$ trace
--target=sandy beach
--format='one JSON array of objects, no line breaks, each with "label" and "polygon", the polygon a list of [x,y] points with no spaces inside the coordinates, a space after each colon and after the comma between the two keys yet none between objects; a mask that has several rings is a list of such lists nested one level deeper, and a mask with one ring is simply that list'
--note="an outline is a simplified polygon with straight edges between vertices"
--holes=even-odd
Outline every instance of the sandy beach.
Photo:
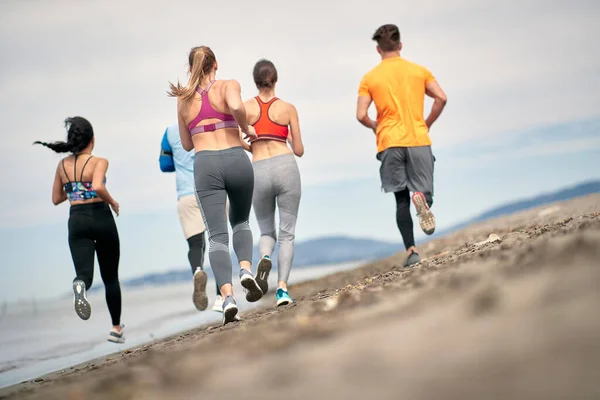
[{"label": "sandy beach", "polygon": [[403,269],[404,253],[354,269],[292,286],[290,292],[298,302],[285,308],[263,307],[242,315],[244,321],[224,326],[205,326],[0,390],[1,399],[358,399],[600,399],[600,194],[559,203],[474,225],[448,236],[433,240],[420,248],[424,260],[411,270]]}]

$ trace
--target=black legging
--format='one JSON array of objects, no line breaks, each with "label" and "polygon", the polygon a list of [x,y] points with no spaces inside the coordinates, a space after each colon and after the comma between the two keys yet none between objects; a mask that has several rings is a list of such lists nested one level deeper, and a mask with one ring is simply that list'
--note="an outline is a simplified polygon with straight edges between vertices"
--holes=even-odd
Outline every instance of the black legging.
[{"label": "black legging", "polygon": [[[188,258],[191,268],[193,275],[198,267],[203,268],[204,257],[205,251],[205,247],[204,232],[187,238],[188,246],[189,244]],[[220,295],[220,292],[215,279],[216,291],[217,295]]]},{"label": "black legging", "polygon": [[120,243],[117,228],[111,210],[107,204],[101,202],[95,203],[75,205],[71,206],[68,224],[69,234],[69,245],[76,272],[76,280],[84,281],[87,291],[91,286],[93,281],[94,267],[94,255],[97,255],[101,277],[105,286],[106,303],[114,326],[119,325],[122,305],[120,285],[118,278],[118,269],[120,254]]},{"label": "black legging", "polygon": [[[415,245],[413,229],[413,223],[410,211],[410,194],[408,188],[398,192],[394,192],[397,208],[396,219],[398,228],[399,228],[406,250],[407,249]],[[432,195],[425,193],[424,194],[427,204],[431,207],[433,203]]]}]

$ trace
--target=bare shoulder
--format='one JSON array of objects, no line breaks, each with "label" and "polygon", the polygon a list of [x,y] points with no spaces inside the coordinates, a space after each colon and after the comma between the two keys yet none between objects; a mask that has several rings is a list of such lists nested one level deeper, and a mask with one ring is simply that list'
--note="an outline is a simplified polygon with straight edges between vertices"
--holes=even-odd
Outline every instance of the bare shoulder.
[{"label": "bare shoulder", "polygon": [[94,158],[97,166],[98,165],[104,165],[108,166],[109,162],[107,158],[96,156],[94,156]]},{"label": "bare shoulder", "polygon": [[297,114],[297,112],[296,108],[293,104],[282,100],[282,102],[286,110],[291,114]]},{"label": "bare shoulder", "polygon": [[239,89],[237,90],[241,89],[241,86],[237,80],[231,79],[229,80],[222,80],[222,87],[225,89],[232,89],[234,90]]},{"label": "bare shoulder", "polygon": [[253,107],[258,106],[255,96],[244,101],[245,108],[246,107]]}]

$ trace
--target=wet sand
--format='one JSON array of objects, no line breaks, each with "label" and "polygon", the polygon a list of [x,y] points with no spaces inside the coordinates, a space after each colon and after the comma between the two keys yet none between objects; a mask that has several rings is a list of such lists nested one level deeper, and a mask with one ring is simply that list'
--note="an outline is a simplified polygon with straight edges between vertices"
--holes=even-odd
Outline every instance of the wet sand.
[{"label": "wet sand", "polygon": [[[242,315],[244,321],[226,326],[204,327],[1,390],[0,398],[49,399],[326,399],[598,399],[600,394],[600,193],[482,223],[423,245],[420,251],[425,260],[410,270],[403,269],[404,253],[289,288],[297,303],[281,308],[265,308]],[[479,244],[492,234],[499,236],[495,241]]]}]

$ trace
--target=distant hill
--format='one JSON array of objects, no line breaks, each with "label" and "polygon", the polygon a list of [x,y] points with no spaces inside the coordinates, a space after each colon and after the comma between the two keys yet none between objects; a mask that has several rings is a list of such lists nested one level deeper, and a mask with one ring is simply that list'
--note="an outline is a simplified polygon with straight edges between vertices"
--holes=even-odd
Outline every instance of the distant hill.
[{"label": "distant hill", "polygon": [[[403,249],[400,239],[395,243],[363,238],[356,238],[344,236],[318,238],[302,242],[296,244],[294,263],[294,268],[357,261],[367,261],[386,257],[395,254]],[[471,224],[555,202],[600,192],[600,181],[592,181],[573,186],[565,189],[513,202],[494,208],[467,221],[436,233],[434,237],[438,237],[461,229]],[[121,283],[125,286],[161,285],[179,282],[189,281],[191,272],[188,267],[174,269],[166,272],[149,274],[136,278],[125,280]],[[254,253],[254,266],[258,261],[259,253],[257,248]],[[276,261],[277,255],[277,249],[272,258]],[[207,273],[212,274],[211,270],[207,267]],[[97,290],[101,287],[96,286],[91,290]]]},{"label": "distant hill", "polygon": [[525,199],[519,200],[494,208],[479,215],[471,219],[439,232],[435,236],[437,237],[458,231],[471,224],[485,221],[490,219],[512,214],[529,209],[553,203],[600,192],[600,180],[595,181],[591,181],[578,184],[571,187]]}]

